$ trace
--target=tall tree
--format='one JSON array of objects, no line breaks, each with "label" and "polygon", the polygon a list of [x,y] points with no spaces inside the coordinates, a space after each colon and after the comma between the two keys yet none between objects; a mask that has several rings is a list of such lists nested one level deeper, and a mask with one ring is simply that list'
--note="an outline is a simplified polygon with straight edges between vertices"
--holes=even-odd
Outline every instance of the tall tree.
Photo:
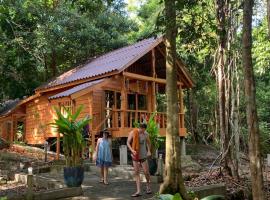
[{"label": "tall tree", "polygon": [[175,95],[177,92],[176,59],[176,33],[177,35],[176,19],[175,0],[165,0],[165,8],[166,30],[165,34],[166,56],[166,84],[167,106],[167,118],[166,141],[166,152],[165,175],[164,181],[160,188],[160,193],[169,193],[174,194],[180,192],[183,199],[188,199],[182,175],[181,164],[181,151],[180,138],[178,132],[179,128],[178,123],[178,101]]},{"label": "tall tree", "polygon": [[218,50],[217,57],[218,55],[217,67],[217,77],[218,93],[219,115],[220,139],[221,137],[221,149],[223,156],[225,160],[225,169],[229,169],[229,165],[228,163],[229,161],[228,156],[227,149],[229,145],[229,140],[227,128],[226,123],[226,111],[225,107],[226,103],[225,90],[225,65],[226,53],[227,37],[228,5],[228,1],[224,0],[216,0],[216,10],[218,33],[217,32],[219,44],[218,45]]},{"label": "tall tree", "polygon": [[260,200],[264,199],[263,182],[262,165],[261,161],[260,142],[259,129],[257,113],[256,102],[256,89],[255,85],[253,68],[252,59],[252,19],[253,7],[254,3],[253,0],[244,0],[243,19],[243,35],[242,39],[243,53],[243,62],[244,74],[245,82],[244,80],[245,91],[246,107],[248,130],[249,138],[248,143],[249,147],[250,169],[251,171],[252,189],[253,200]]},{"label": "tall tree", "polygon": [[104,1],[104,0],[87,1],[83,0],[66,1],[60,0],[41,1],[23,0],[18,1],[2,0],[0,4],[0,76],[0,100],[12,98],[21,98],[26,95],[30,95],[37,86],[58,74],[84,62],[88,59],[92,57],[113,49],[118,48],[128,43],[129,34],[135,26],[132,20],[128,19],[125,10],[125,4],[123,0]]}]

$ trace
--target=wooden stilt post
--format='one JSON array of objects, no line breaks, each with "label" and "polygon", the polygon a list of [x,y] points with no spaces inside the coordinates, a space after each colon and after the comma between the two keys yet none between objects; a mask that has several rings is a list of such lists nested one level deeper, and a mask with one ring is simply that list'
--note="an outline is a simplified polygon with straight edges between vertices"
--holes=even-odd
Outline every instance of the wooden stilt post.
[{"label": "wooden stilt post", "polygon": [[[93,156],[93,153],[95,149],[95,145],[94,147],[93,143],[95,139],[96,138],[93,138],[94,133],[92,132],[94,132],[93,123],[90,123],[89,124],[89,147],[92,147],[89,150],[89,156],[92,160]],[[93,120],[93,92],[91,92],[88,98],[89,108],[89,115],[92,120],[92,122],[93,122],[94,118]]]},{"label": "wooden stilt post", "polygon": [[60,133],[57,133],[57,140],[56,153],[56,160],[59,160],[60,150]]},{"label": "wooden stilt post", "polygon": [[184,128],[184,109],[183,96],[183,92],[181,84],[179,86],[179,96],[180,110],[179,108],[180,114],[180,119],[179,119],[180,121],[179,128]]}]

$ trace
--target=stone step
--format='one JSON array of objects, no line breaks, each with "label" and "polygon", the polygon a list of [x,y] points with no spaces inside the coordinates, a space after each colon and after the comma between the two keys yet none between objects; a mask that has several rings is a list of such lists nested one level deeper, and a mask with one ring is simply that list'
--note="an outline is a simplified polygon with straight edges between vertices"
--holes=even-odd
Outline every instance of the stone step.
[{"label": "stone step", "polygon": [[[112,176],[117,177],[122,179],[133,180],[134,180],[134,171],[132,166],[128,165],[123,166],[117,165],[119,166],[116,166],[109,168],[109,175]],[[160,176],[151,176],[151,182],[158,183],[162,182],[162,177]],[[91,171],[97,173],[95,174],[99,174],[100,173],[100,169],[96,166],[91,166]],[[145,177],[143,173],[142,168],[140,172],[140,177],[142,181],[146,181]]]}]

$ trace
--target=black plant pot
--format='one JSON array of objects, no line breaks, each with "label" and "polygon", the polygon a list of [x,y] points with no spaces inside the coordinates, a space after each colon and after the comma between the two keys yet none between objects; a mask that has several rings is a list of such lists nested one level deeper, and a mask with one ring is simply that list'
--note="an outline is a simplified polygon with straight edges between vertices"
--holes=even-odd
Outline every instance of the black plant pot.
[{"label": "black plant pot", "polygon": [[65,184],[69,187],[77,187],[81,186],[82,183],[84,178],[84,168],[81,166],[77,166],[79,167],[64,167],[64,180]]},{"label": "black plant pot", "polygon": [[157,160],[155,158],[151,158],[148,160],[149,166],[149,171],[150,175],[155,175],[155,174],[157,170]]}]

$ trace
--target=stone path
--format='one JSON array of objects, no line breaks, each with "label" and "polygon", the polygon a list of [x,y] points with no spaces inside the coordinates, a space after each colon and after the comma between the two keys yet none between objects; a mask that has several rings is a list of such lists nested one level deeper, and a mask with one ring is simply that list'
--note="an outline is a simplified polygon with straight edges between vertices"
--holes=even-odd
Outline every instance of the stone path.
[{"label": "stone path", "polygon": [[[129,196],[135,192],[135,181],[131,180],[124,179],[117,177],[112,177],[112,175],[109,179],[109,185],[106,185],[99,183],[99,177],[97,173],[95,172],[85,172],[85,178],[82,187],[84,192],[83,196],[70,198],[66,198],[65,200],[80,200],[78,199],[87,200],[123,200],[134,199],[138,200],[143,199],[151,199],[159,189],[159,184],[155,183],[151,184],[153,193],[151,195],[145,194],[146,183],[142,183],[142,195],[143,196],[134,198]],[[43,174],[41,175],[50,178],[54,177],[53,178],[58,180],[63,181],[62,173],[58,174],[51,174],[47,173],[49,174]]]}]

